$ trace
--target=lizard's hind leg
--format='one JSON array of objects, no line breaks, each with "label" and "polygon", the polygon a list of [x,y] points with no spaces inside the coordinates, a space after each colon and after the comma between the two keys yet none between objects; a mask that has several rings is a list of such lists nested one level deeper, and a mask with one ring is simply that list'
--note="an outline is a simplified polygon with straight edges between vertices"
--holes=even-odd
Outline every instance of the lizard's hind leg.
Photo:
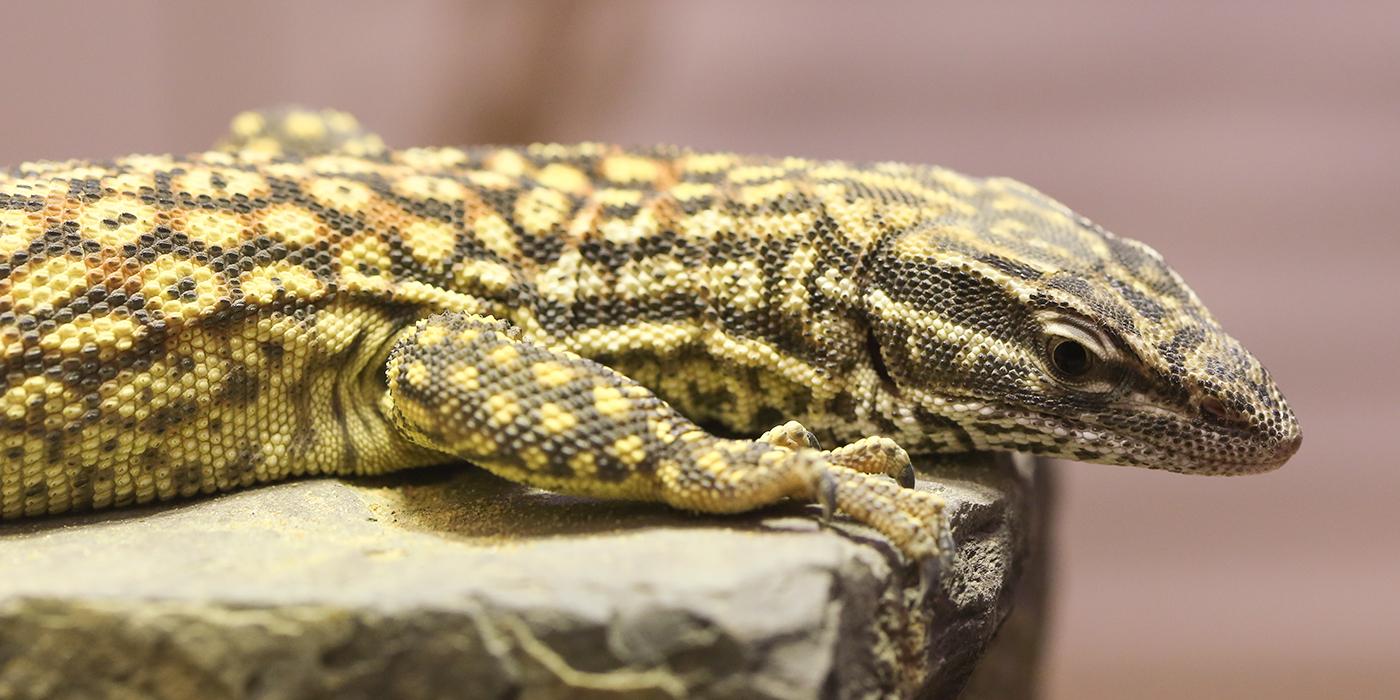
[{"label": "lizard's hind leg", "polygon": [[511,480],[565,493],[663,502],[679,508],[714,513],[744,512],[790,498],[835,507],[886,535],[905,552],[918,557],[941,554],[942,500],[934,494],[902,487],[888,476],[904,476],[908,456],[888,441],[860,442],[828,452],[812,449],[800,426],[778,430],[761,440],[730,440],[708,434],[640,384],[596,362],[525,340],[505,322],[465,313],[444,313],[420,322],[397,341],[387,367],[389,387],[388,412],[397,427],[412,441],[471,461]]},{"label": "lizard's hind leg", "polygon": [[366,130],[352,115],[335,110],[309,110],[291,106],[246,111],[234,116],[229,132],[215,148],[228,153],[252,152],[272,157],[303,158],[326,155],[343,155],[362,158],[381,158],[386,156],[387,150],[380,136]]}]

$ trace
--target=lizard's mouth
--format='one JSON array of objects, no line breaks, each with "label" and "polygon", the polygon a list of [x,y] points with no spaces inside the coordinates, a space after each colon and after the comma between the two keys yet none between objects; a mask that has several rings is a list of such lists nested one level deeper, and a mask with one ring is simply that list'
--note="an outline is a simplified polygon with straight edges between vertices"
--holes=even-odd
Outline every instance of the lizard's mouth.
[{"label": "lizard's mouth", "polygon": [[1121,406],[1101,414],[1068,418],[1014,409],[981,416],[964,424],[984,448],[1018,451],[1086,462],[1144,467],[1188,474],[1215,475],[1239,475],[1265,472],[1278,468],[1296,452],[1302,440],[1295,417],[1285,408],[1265,421],[1251,423],[1232,417],[1203,420],[1193,413],[1156,407],[1146,410],[1127,410]]},{"label": "lizard's mouth", "polygon": [[1295,415],[1284,405],[1264,416],[1248,416],[1224,413],[1207,402],[1203,410],[1195,412],[1180,412],[1168,410],[1137,410],[1114,413],[1098,417],[1105,432],[1118,435],[1121,441],[1137,443],[1137,450],[1130,453],[1141,455],[1141,459],[1124,463],[1182,473],[1213,475],[1240,475],[1267,472],[1282,466],[1301,446],[1301,433]]}]

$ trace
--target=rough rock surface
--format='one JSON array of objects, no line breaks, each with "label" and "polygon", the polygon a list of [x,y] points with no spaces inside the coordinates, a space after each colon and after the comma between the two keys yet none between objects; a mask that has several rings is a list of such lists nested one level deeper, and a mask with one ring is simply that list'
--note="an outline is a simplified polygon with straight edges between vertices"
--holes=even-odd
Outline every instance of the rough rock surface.
[{"label": "rough rock surface", "polygon": [[738,517],[687,516],[661,507],[566,498],[515,486],[470,467],[442,467],[368,481],[308,480],[168,506],[0,525],[0,697],[292,698],[297,697],[735,697],[758,698],[956,696],[986,645],[1007,614],[1026,561],[1037,511],[1034,467],[1007,459],[982,458],[925,472],[919,487],[940,489],[950,501],[958,557],[939,583],[936,563],[908,565],[875,533],[840,520],[821,528],[809,507],[789,506]]}]

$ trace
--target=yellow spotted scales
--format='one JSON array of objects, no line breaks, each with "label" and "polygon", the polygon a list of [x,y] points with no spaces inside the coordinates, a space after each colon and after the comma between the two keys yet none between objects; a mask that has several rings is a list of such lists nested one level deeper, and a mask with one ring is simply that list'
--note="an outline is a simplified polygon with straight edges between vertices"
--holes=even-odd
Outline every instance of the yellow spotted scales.
[{"label": "yellow spotted scales", "polygon": [[137,155],[106,162],[28,162],[0,176],[0,516],[11,518],[188,497],[308,474],[371,474],[462,458],[518,482],[569,493],[657,501],[704,513],[745,511],[786,499],[815,501],[872,526],[913,557],[944,553],[940,498],[915,486],[909,453],[1010,450],[1187,472],[1243,473],[1279,466],[1300,442],[1298,424],[1263,367],[1226,333],[1154,250],[1111,234],[1023,184],[1004,178],[976,179],[938,168],[890,163],[870,165],[590,144],[389,150],[345,113],[281,110],[240,114],[221,150],[184,157]]}]

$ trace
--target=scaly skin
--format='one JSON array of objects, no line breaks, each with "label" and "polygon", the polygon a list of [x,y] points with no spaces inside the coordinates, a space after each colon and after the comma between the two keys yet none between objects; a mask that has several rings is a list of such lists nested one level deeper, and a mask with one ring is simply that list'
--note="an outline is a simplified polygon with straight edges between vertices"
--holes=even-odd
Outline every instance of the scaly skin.
[{"label": "scaly skin", "polygon": [[[516,481],[565,492],[660,501],[707,513],[742,511],[788,498],[818,501],[876,527],[914,557],[940,553],[940,499],[914,485],[906,452],[1007,450],[1198,473],[1249,473],[1279,466],[1299,445],[1299,426],[1267,373],[1212,317],[1156,252],[1114,236],[1025,185],[1003,178],[976,179],[938,168],[887,163],[871,165],[592,145],[389,151],[344,114],[284,111],[239,115],[224,150],[185,157],[133,156],[109,162],[29,163],[0,177],[0,515],[10,518],[193,496],[306,474],[369,474],[463,458]],[[815,440],[848,446],[823,452]]]}]

